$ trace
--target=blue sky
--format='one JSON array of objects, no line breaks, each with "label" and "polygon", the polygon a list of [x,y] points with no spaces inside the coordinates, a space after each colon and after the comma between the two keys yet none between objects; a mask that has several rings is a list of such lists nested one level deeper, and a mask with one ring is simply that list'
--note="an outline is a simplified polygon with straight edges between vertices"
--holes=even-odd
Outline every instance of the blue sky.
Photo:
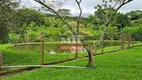
[{"label": "blue sky", "polygon": [[[83,14],[82,15],[86,17],[87,16],[94,13],[95,9],[94,10],[94,6],[96,6],[96,5],[101,3],[101,0],[82,0],[81,6],[83,10]],[[142,10],[142,0],[133,0],[132,2],[122,7],[119,11],[120,12],[126,13],[127,12],[134,10]],[[70,9],[73,16],[77,16],[79,12],[78,10],[77,3],[76,5],[75,0],[69,0],[69,1],[65,3],[62,7],[63,8],[65,8]],[[41,6],[37,3],[33,1],[35,0],[22,0],[21,6],[22,5],[23,7],[23,5],[27,7],[32,7],[32,8],[36,7],[40,7]]]}]

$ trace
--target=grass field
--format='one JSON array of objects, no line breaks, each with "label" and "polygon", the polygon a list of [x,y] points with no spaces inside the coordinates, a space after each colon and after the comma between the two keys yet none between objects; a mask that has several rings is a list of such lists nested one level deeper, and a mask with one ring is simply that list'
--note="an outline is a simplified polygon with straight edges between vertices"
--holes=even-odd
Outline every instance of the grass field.
[{"label": "grass field", "polygon": [[[135,48],[122,51],[113,53],[114,54],[107,54],[95,57],[95,61],[97,68],[96,70],[92,69],[73,69],[49,68],[42,68],[31,71],[18,74],[14,76],[5,78],[5,80],[142,80],[142,47],[137,47],[139,48]],[[77,66],[86,66],[87,62],[87,58],[83,59],[80,59],[73,61],[60,64],[57,65]]]}]

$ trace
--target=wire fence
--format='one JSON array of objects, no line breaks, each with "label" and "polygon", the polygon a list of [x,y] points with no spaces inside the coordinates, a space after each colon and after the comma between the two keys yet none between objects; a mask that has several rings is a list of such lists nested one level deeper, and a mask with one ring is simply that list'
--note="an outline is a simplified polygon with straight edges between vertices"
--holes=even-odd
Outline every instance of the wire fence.
[{"label": "wire fence", "polygon": [[[32,37],[32,40],[31,41],[29,37],[28,43],[19,43],[19,41],[16,41],[16,43],[14,43],[14,46],[7,48],[13,51],[23,52],[21,53],[26,54],[28,54],[28,56],[32,56],[34,60],[30,60],[30,57],[29,57],[26,59],[21,62],[19,62],[16,64],[23,64],[22,62],[24,62],[26,64],[44,64],[49,62],[53,62],[62,60],[71,59],[69,58],[83,57],[88,55],[86,50],[81,42],[80,38],[78,38],[78,43],[76,43],[76,36],[66,37],[61,36],[61,38],[56,42],[50,42],[46,41],[46,37],[44,33],[41,33],[39,36],[35,37],[35,41]],[[100,45],[99,49],[98,49],[96,54],[102,54],[106,52],[113,51],[122,50],[133,47],[136,43],[137,42],[133,40],[135,39],[130,35],[126,35],[122,34],[119,39],[120,40],[108,40],[104,38],[101,45]],[[93,48],[89,46],[93,46],[96,45],[98,41],[96,40],[88,40],[90,41],[86,41],[86,42],[91,49],[94,49],[94,46]],[[36,38],[39,37],[41,38],[36,42],[34,42],[38,39]],[[20,58],[19,55],[18,57]],[[25,56],[24,58],[26,58]],[[36,61],[37,59],[37,63]]]}]

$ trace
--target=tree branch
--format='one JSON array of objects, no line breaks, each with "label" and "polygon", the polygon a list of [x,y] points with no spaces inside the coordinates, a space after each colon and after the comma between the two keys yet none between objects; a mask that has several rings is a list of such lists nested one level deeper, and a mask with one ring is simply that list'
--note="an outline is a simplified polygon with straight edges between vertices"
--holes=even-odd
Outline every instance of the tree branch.
[{"label": "tree branch", "polygon": [[77,22],[77,37],[78,35],[80,23],[82,12],[82,10],[80,4],[82,0],[78,1],[79,0],[75,0],[78,6],[80,11]]},{"label": "tree branch", "polygon": [[50,10],[50,12],[53,12],[56,16],[57,14],[57,17],[63,21],[63,23],[67,25],[73,34],[75,34],[75,31],[74,33],[72,27],[68,24],[69,23],[65,21],[64,18],[63,18],[53,9],[47,5],[42,2],[43,1],[37,0],[33,0],[35,1],[42,5]]},{"label": "tree branch", "polygon": [[[95,48],[94,52],[96,53],[96,51],[101,43],[104,37],[105,32],[106,34],[107,28],[108,26],[113,19],[116,14],[121,7],[130,2],[134,0],[127,0],[129,1],[123,0],[122,4],[119,6],[118,7],[115,11],[115,13],[113,14],[105,25],[105,27],[104,31],[103,31],[99,41]],[[125,3],[125,1],[126,1],[126,2]]]},{"label": "tree branch", "polygon": [[116,7],[119,2],[118,0],[115,5],[114,4],[113,9]]}]

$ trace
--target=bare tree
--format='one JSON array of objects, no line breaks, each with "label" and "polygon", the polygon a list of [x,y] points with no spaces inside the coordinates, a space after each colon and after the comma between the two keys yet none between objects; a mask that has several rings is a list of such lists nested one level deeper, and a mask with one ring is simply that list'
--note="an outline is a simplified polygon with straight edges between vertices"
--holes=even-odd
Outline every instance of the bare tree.
[{"label": "bare tree", "polygon": [[[80,5],[82,1],[83,0],[75,0],[77,4],[80,11],[77,22],[77,26],[76,37],[76,44],[78,44],[78,37],[79,29],[81,18],[82,12],[81,5]],[[78,48],[76,48],[76,54],[75,58],[79,57],[78,56]],[[78,47],[77,45],[76,47]]]},{"label": "bare tree", "polygon": [[[100,37],[99,41],[97,45],[95,45],[94,49],[91,49],[86,47],[88,54],[88,59],[89,57],[88,62],[89,66],[91,66],[95,68],[95,65],[93,55],[95,55],[97,50],[99,46],[103,40],[104,36],[107,31],[109,25],[112,20],[113,22],[113,19],[120,8],[130,2],[134,0],[114,0],[114,5],[115,6],[111,7],[115,9],[115,11],[109,18],[105,23],[104,25],[105,27]],[[109,0],[103,0],[107,5],[107,1]],[[84,40],[83,43],[85,46]],[[113,1],[111,0],[110,0],[111,2]],[[105,7],[107,6],[105,5],[104,5]],[[116,3],[115,4],[115,2],[116,2]]]},{"label": "bare tree", "polygon": [[[101,35],[100,38],[100,39],[97,45],[94,46],[93,49],[85,45],[87,44],[85,43],[83,39],[82,42],[84,45],[84,46],[88,53],[88,62],[89,66],[93,67],[94,69],[95,67],[94,59],[93,55],[97,53],[96,52],[103,39],[105,33],[106,33],[108,26],[113,19],[115,15],[121,7],[134,0],[104,0],[102,1],[106,3],[104,5],[105,7],[108,1],[114,2],[112,3],[114,4],[112,8],[116,9],[115,10],[115,11],[109,18],[107,22],[105,22],[104,26],[105,26],[104,30]],[[57,11],[56,7],[57,5],[60,7],[57,9],[61,8],[61,5],[63,5],[66,0],[60,1],[61,0],[56,0],[56,1],[52,3],[52,1],[46,0],[33,0],[37,2],[46,8],[51,12],[55,14],[58,18],[62,20],[62,23],[63,21],[65,25],[66,24],[73,33],[73,34],[76,34],[78,38],[78,35],[79,29],[81,19],[82,11],[80,4],[81,4],[82,0],[75,0],[77,4],[80,11],[77,22],[77,32],[75,33],[73,31],[71,25],[67,24],[69,23],[65,21],[63,17],[58,14]],[[76,42],[78,42],[77,38],[76,37]],[[58,3],[59,3],[61,4],[57,4]],[[77,53],[76,56],[77,58]]]}]

